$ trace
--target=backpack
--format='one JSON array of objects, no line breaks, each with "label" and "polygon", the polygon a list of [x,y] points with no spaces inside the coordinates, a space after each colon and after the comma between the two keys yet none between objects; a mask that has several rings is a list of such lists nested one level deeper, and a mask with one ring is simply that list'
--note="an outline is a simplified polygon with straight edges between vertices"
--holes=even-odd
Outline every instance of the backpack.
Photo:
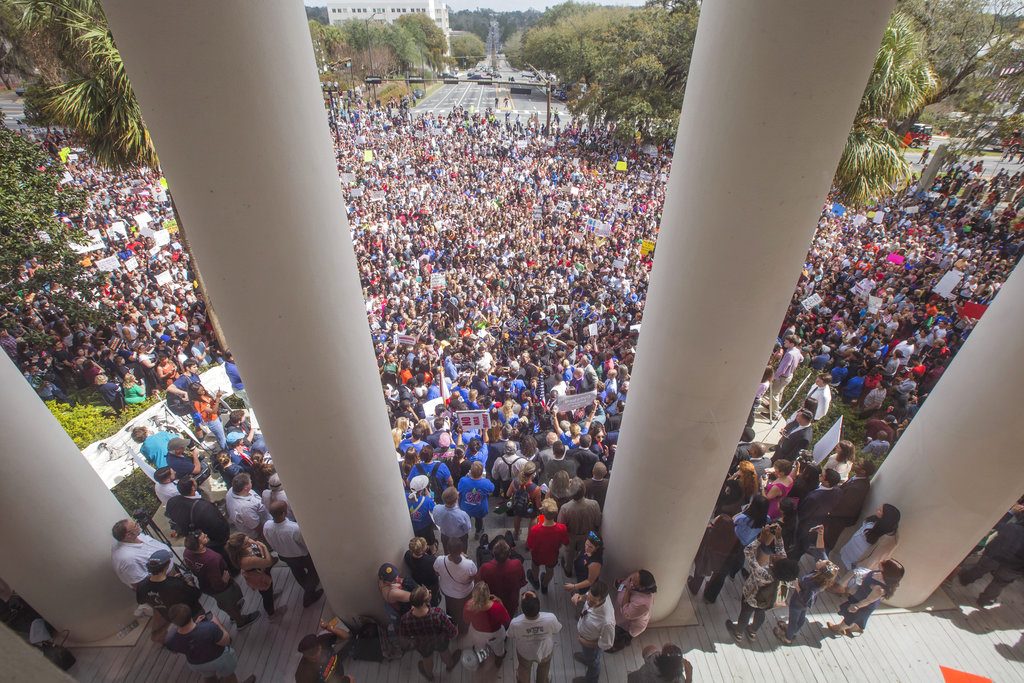
[{"label": "backpack", "polygon": [[776,602],[779,592],[779,581],[775,580],[758,588],[754,595],[754,606],[760,609],[771,609],[776,606]]},{"label": "backpack", "polygon": [[519,486],[513,493],[511,504],[511,511],[514,516],[523,517],[533,517],[536,513],[532,498],[532,492],[538,487],[531,482],[524,486]]},{"label": "backpack", "polygon": [[417,463],[415,470],[419,473],[428,475],[430,488],[435,502],[440,503],[442,494],[444,489],[437,477],[437,471],[442,463],[439,461],[435,461],[429,473],[423,470],[423,463]]}]

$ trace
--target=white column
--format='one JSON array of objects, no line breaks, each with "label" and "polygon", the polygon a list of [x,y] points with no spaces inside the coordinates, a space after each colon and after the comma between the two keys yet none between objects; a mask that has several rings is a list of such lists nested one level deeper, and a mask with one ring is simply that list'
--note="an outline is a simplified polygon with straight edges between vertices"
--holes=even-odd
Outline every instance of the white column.
[{"label": "white column", "polygon": [[58,630],[68,629],[73,641],[84,642],[108,638],[134,619],[135,595],[119,581],[111,565],[112,526],[127,514],[5,353],[0,361],[0,434],[4,435],[0,452],[5,489],[0,504],[0,576]]},{"label": "white column", "polygon": [[893,1],[798,0],[714,1],[702,5],[644,320],[605,516],[606,551],[616,573],[643,567],[655,573],[659,586],[654,615],[657,621],[672,612],[684,590],[684,582],[752,402],[756,387],[790,297],[872,66]]},{"label": "white column", "polygon": [[1019,361],[1024,350],[1024,272],[1017,267],[872,480],[872,488],[863,513],[868,516],[884,502],[901,509],[900,540],[893,557],[906,567],[906,576],[890,602],[901,607],[914,607],[927,599],[1023,492],[1017,426],[1020,422],[1019,388],[1024,377]]},{"label": "white column", "polygon": [[379,563],[398,560],[412,533],[393,448],[305,14],[301,2],[109,0],[104,7],[194,251],[281,476],[334,609],[349,614],[382,610],[382,601],[374,589]]}]

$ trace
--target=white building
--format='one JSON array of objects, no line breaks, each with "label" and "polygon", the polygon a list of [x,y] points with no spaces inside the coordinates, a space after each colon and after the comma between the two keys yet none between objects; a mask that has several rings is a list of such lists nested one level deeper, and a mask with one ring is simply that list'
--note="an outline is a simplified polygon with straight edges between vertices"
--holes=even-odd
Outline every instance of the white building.
[{"label": "white building", "polygon": [[402,16],[415,13],[427,15],[444,33],[447,39],[450,33],[449,20],[449,9],[445,4],[436,0],[349,0],[342,2],[328,2],[327,7],[329,21],[333,26],[354,19],[366,21],[372,17],[374,21],[392,23]]}]

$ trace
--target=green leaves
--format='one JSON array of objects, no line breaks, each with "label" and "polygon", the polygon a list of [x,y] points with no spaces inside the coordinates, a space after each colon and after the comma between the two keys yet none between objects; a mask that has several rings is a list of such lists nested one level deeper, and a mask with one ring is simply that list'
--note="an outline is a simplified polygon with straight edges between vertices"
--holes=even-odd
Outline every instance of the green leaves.
[{"label": "green leaves", "polygon": [[[0,308],[19,312],[42,296],[66,315],[72,325],[78,322],[100,322],[109,319],[109,311],[97,303],[101,300],[102,275],[86,271],[80,263],[80,256],[72,249],[71,244],[84,244],[90,241],[82,229],[69,226],[57,218],[58,214],[75,216],[84,209],[84,193],[60,183],[64,169],[34,145],[5,127],[0,126]],[[31,342],[40,343],[44,340],[32,338]]]},{"label": "green leaves", "polygon": [[451,46],[451,54],[458,62],[461,67],[468,67],[480,61],[486,53],[486,48],[484,42],[474,35],[463,35],[453,37],[450,42]]}]

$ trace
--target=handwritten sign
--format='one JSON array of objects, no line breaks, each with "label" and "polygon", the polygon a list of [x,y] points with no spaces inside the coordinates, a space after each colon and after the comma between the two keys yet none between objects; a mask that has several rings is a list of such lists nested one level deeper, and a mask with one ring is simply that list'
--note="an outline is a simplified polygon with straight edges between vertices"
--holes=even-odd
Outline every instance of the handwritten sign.
[{"label": "handwritten sign", "polygon": [[163,227],[167,232],[172,233],[177,233],[179,228],[178,223],[176,219],[168,219],[163,222]]},{"label": "handwritten sign", "polygon": [[447,287],[446,277],[445,273],[436,272],[431,274],[430,281],[430,285],[431,289],[441,289]]},{"label": "handwritten sign", "polygon": [[595,322],[588,325],[587,330],[589,337],[596,337],[598,333],[598,324]]},{"label": "handwritten sign", "polygon": [[112,256],[96,261],[96,266],[98,270],[105,272],[111,272],[117,270],[119,267],[119,261],[116,256]]},{"label": "handwritten sign", "polygon": [[403,345],[414,346],[418,341],[418,336],[404,334],[400,334],[396,336],[396,341],[399,345]]},{"label": "handwritten sign", "polygon": [[487,429],[491,427],[490,417],[488,411],[484,410],[475,410],[471,411],[457,411],[455,414],[458,421],[463,430],[472,430],[477,431]]},{"label": "handwritten sign", "polygon": [[655,247],[655,242],[652,240],[648,240],[646,239],[641,242],[640,249],[640,253],[643,257],[647,255],[654,251]]},{"label": "handwritten sign", "polygon": [[132,256],[124,262],[124,266],[126,270],[130,272],[133,271],[139,267],[139,263],[136,257]]},{"label": "handwritten sign", "polygon": [[626,267],[626,261],[623,259],[614,259],[612,265],[613,269],[621,270]]},{"label": "handwritten sign", "polygon": [[823,300],[819,294],[815,293],[801,301],[801,306],[807,311],[809,311],[815,307],[821,304]]},{"label": "handwritten sign", "polygon": [[172,283],[172,276],[169,270],[166,270],[156,275],[155,280],[157,284],[162,286]]},{"label": "handwritten sign", "polygon": [[596,390],[578,394],[564,395],[557,398],[556,403],[556,408],[558,412],[567,412],[590,406],[596,398],[597,394]]},{"label": "handwritten sign", "polygon": [[616,161],[615,168],[616,171],[626,171],[628,167],[627,161],[624,160]]},{"label": "handwritten sign", "polygon": [[868,311],[871,313],[877,313],[881,309],[883,301],[880,297],[869,295],[868,300]]}]

